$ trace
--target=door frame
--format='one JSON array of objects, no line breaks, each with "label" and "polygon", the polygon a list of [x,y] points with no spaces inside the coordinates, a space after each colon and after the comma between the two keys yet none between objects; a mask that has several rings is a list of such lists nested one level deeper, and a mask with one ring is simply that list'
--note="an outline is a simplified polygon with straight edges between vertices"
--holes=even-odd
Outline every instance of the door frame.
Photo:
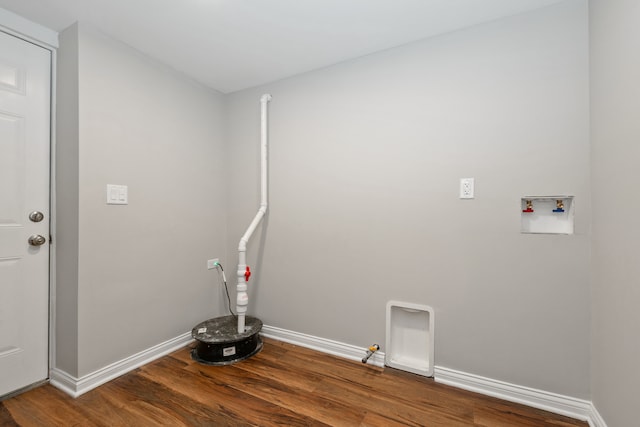
[{"label": "door frame", "polygon": [[45,49],[51,53],[50,71],[50,128],[49,133],[50,155],[49,198],[49,233],[51,237],[49,251],[49,297],[48,354],[49,352],[46,382],[50,380],[51,371],[55,365],[55,332],[56,306],[55,302],[56,288],[56,218],[56,200],[55,183],[56,171],[55,167],[56,153],[56,90],[58,33],[4,9],[0,8],[0,32],[13,36]]}]

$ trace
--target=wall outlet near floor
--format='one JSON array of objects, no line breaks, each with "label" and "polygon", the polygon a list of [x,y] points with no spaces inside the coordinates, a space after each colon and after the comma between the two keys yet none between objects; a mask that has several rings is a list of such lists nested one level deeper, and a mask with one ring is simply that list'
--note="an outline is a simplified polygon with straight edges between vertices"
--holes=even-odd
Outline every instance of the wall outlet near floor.
[{"label": "wall outlet near floor", "polygon": [[219,260],[218,258],[214,258],[214,259],[207,260],[207,269],[215,269],[217,268],[219,264]]},{"label": "wall outlet near floor", "polygon": [[474,178],[460,178],[460,199],[474,199]]}]

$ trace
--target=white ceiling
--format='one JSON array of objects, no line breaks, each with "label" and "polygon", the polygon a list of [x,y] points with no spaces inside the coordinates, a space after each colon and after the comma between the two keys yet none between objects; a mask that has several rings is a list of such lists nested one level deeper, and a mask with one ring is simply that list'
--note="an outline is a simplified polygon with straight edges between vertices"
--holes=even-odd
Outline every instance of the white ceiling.
[{"label": "white ceiling", "polygon": [[273,81],[407,43],[502,17],[520,13],[557,3],[564,0],[0,0],[1,7],[57,31],[62,30],[77,21],[87,23],[213,88],[227,93]]}]

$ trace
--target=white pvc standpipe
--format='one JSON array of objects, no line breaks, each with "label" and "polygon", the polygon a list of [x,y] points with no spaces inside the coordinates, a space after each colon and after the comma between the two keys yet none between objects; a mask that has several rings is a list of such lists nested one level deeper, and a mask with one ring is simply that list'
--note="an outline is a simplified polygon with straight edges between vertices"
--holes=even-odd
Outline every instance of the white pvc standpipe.
[{"label": "white pvc standpipe", "polygon": [[246,259],[246,246],[253,233],[266,213],[268,205],[267,194],[267,156],[268,134],[268,103],[272,98],[270,94],[263,94],[260,100],[261,106],[261,200],[258,212],[240,240],[238,249],[239,253],[239,257],[237,273],[237,292],[236,309],[238,321],[238,333],[243,333],[245,330],[245,318],[248,304],[247,281],[245,274],[247,270]]}]

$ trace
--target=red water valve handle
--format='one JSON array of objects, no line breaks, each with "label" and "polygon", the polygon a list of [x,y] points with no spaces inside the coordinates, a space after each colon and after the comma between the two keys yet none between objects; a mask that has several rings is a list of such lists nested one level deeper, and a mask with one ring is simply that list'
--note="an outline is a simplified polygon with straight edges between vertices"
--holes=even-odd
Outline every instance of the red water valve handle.
[{"label": "red water valve handle", "polygon": [[247,266],[246,269],[244,276],[245,276],[245,281],[248,282],[251,275],[251,272],[249,266]]}]

